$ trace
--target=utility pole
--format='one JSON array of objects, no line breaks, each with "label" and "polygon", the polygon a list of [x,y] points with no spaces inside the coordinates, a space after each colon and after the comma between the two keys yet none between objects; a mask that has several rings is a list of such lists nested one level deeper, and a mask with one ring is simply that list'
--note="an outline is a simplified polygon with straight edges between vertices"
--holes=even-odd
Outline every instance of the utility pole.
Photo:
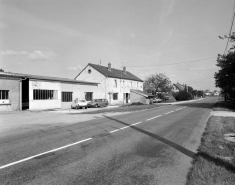
[{"label": "utility pole", "polygon": [[122,92],[121,90],[122,76],[122,72],[123,64],[123,60],[122,58],[122,63],[120,72],[121,72],[120,86],[120,90],[122,93],[123,99],[123,105],[124,103],[124,95],[123,90]]}]

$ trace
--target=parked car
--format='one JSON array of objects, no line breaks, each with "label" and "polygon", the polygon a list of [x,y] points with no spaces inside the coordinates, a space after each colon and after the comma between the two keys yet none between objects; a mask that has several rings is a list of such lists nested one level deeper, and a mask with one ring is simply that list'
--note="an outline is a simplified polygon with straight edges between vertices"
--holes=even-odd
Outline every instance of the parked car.
[{"label": "parked car", "polygon": [[87,107],[87,101],[84,99],[80,99],[76,98],[73,102],[71,106],[72,110],[73,108],[77,109],[85,107],[83,108],[87,109],[88,105]]},{"label": "parked car", "polygon": [[170,96],[166,95],[165,94],[165,98],[164,96],[165,100],[169,100],[170,98]]},{"label": "parked car", "polygon": [[153,103],[158,103],[162,102],[162,99],[158,98],[154,98],[152,99]]},{"label": "parked car", "polygon": [[95,99],[93,100],[88,103],[88,107],[98,107],[107,106],[108,104],[108,100],[106,99]]}]

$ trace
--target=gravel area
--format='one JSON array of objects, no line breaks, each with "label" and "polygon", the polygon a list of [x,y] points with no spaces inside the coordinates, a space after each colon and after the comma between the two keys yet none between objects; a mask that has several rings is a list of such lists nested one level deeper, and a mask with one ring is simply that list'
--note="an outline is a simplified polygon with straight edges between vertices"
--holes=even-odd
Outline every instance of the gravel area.
[{"label": "gravel area", "polygon": [[[96,114],[70,114],[73,112],[83,111],[81,110],[67,110],[59,111],[55,110],[57,111],[21,111],[5,112],[1,112],[0,115],[0,135],[3,134],[7,134],[15,132],[41,129],[45,127],[51,127],[67,125],[74,124],[94,119],[98,119],[103,117],[104,113]],[[119,112],[117,113],[105,113],[105,115],[109,116],[113,116],[122,114],[126,114],[125,113]]]}]

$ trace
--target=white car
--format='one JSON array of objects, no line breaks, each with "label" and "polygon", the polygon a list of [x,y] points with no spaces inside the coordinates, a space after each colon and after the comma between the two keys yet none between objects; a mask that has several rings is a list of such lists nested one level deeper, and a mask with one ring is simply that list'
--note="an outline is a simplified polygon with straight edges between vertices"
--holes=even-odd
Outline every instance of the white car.
[{"label": "white car", "polygon": [[158,103],[162,102],[162,99],[158,98],[154,98],[152,99],[153,103]]},{"label": "white car", "polygon": [[77,109],[85,107],[86,110],[87,108],[87,101],[84,99],[80,99],[76,98],[73,102],[71,106],[72,110],[73,108]]}]

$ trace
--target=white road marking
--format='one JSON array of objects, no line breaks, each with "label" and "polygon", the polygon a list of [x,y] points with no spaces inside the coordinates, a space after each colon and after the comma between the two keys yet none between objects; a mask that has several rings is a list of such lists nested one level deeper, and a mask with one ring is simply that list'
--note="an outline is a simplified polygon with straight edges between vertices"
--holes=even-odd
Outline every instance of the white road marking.
[{"label": "white road marking", "polygon": [[140,122],[132,124],[130,126],[136,125],[141,123],[143,122]]},{"label": "white road marking", "polygon": [[164,114],[169,114],[175,111],[171,111]]},{"label": "white road marking", "polygon": [[120,130],[123,129],[130,127],[128,126],[120,128]]},{"label": "white road marking", "polygon": [[147,121],[154,119],[163,115],[158,115],[158,116],[147,119]]},{"label": "white road marking", "polygon": [[109,132],[109,133],[113,133],[119,131],[123,129],[128,128],[134,125],[140,124],[142,122],[138,122],[138,123],[131,124],[130,126],[126,126],[119,129],[114,130]]},{"label": "white road marking", "polygon": [[175,110],[177,111],[183,109],[181,108],[177,109]]},{"label": "white road marking", "polygon": [[113,133],[119,131],[121,129],[118,129],[114,130],[109,132],[109,133]]},{"label": "white road marking", "polygon": [[186,108],[188,106],[183,107],[178,109],[176,109],[176,111]]},{"label": "white road marking", "polygon": [[42,156],[42,155],[57,151],[73,146],[84,142],[92,139],[93,138],[88,138],[77,142],[66,145],[52,150],[50,150],[46,152],[41,153],[27,158],[22,159],[18,161],[13,162],[2,166],[0,166],[0,169],[2,169],[18,164],[32,159],[36,157]]}]

